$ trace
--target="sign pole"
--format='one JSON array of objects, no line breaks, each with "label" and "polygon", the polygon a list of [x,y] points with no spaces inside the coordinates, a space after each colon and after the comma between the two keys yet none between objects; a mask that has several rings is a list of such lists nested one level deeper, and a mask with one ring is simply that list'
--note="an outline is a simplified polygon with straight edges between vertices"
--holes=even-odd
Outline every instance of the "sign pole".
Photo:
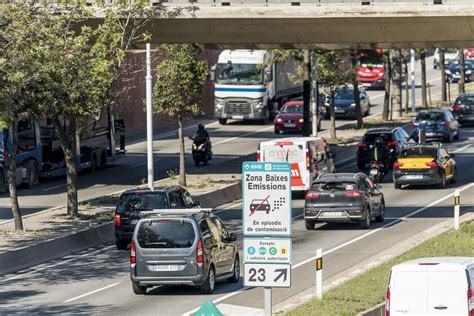
[{"label": "sign pole", "polygon": [[459,221],[460,211],[460,193],[459,189],[456,189],[455,192],[454,196],[455,200],[454,213],[454,228],[455,230],[459,230],[460,220]]},{"label": "sign pole", "polygon": [[148,185],[151,191],[155,190],[154,189],[154,177],[153,154],[153,120],[152,97],[152,86],[151,63],[151,52],[150,43],[146,43],[146,100],[147,140],[147,165],[148,181]]},{"label": "sign pole", "polygon": [[272,316],[272,288],[268,287],[264,287],[264,292],[265,316]]},{"label": "sign pole", "polygon": [[415,50],[411,48],[410,52],[411,56],[410,61],[410,65],[411,85],[411,110],[412,112],[416,112],[416,99],[415,101],[416,96],[415,73]]},{"label": "sign pole", "polygon": [[322,249],[320,248],[316,250],[316,298],[321,299],[322,299],[323,295],[323,286],[322,281],[323,283],[322,272],[323,274],[322,267]]}]

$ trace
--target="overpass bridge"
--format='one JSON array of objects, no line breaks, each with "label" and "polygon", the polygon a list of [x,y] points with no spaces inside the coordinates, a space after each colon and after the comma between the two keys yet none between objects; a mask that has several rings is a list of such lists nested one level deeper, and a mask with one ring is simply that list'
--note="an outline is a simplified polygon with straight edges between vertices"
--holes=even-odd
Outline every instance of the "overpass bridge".
[{"label": "overpass bridge", "polygon": [[[153,43],[184,43],[189,42],[200,43],[210,48],[309,48],[313,47],[330,49],[341,48],[368,48],[379,47],[383,48],[396,47],[400,48],[441,47],[474,47],[474,0],[160,0],[151,0],[150,5],[162,8],[160,16],[154,17],[148,27]],[[101,18],[101,9],[97,7],[96,17]],[[114,6],[113,0],[108,4]],[[88,3],[94,7],[94,3]]]}]

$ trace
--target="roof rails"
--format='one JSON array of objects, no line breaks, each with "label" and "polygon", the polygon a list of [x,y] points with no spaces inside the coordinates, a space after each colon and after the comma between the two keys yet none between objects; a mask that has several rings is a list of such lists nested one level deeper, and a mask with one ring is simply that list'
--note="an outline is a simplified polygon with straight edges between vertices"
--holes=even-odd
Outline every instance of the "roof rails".
[{"label": "roof rails", "polygon": [[155,215],[159,217],[167,216],[172,215],[196,215],[200,213],[204,213],[208,214],[212,213],[212,208],[190,208],[192,209],[186,208],[188,209],[155,209],[152,211],[142,211],[141,214],[143,217],[151,215]]}]

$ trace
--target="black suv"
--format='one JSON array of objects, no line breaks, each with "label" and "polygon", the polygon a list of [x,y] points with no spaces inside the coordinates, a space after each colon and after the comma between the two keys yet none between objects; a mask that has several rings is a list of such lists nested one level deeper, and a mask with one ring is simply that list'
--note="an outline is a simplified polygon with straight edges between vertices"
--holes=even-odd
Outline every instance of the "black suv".
[{"label": "black suv", "polygon": [[138,222],[130,247],[130,274],[133,292],[137,294],[145,294],[148,287],[159,285],[186,285],[200,287],[204,293],[209,294],[213,292],[217,281],[238,282],[240,277],[240,266],[239,255],[236,243],[237,237],[235,233],[230,233],[220,219],[207,210],[181,210],[147,215]]},{"label": "black suv", "polygon": [[361,170],[366,170],[371,161],[374,160],[374,148],[376,139],[380,138],[383,143],[383,157],[387,162],[389,167],[391,167],[398,157],[401,151],[408,141],[409,140],[409,136],[402,127],[397,127],[393,129],[389,128],[378,128],[370,129],[366,132],[358,146],[356,157],[357,157],[357,167]]},{"label": "black suv", "polygon": [[455,119],[461,124],[474,124],[474,94],[460,94],[455,101],[452,107],[452,112]]},{"label": "black suv", "polygon": [[136,224],[141,217],[143,211],[151,211],[161,209],[178,209],[199,207],[199,203],[195,202],[190,193],[184,189],[178,186],[174,186],[161,189],[156,189],[152,191],[148,189],[140,189],[128,190],[121,195],[116,207],[114,219],[115,229],[115,240],[117,249],[122,250],[126,249],[132,238],[133,232]]}]

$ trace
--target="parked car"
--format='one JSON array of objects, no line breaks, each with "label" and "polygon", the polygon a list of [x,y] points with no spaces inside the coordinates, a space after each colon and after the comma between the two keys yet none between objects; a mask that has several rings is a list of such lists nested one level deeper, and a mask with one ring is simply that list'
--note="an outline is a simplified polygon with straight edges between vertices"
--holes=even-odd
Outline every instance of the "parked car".
[{"label": "parked car", "polygon": [[385,215],[385,207],[384,196],[379,185],[375,185],[364,173],[337,173],[323,175],[314,181],[310,189],[305,196],[305,202],[304,213],[305,225],[307,230],[314,230],[316,222],[358,222],[362,228],[369,228],[372,218],[377,222],[383,222]]},{"label": "parked car", "polygon": [[235,233],[230,233],[222,221],[210,212],[189,210],[188,212],[182,212],[176,211],[172,213],[152,214],[138,221],[131,243],[130,268],[130,274],[133,292],[137,294],[145,294],[148,287],[159,285],[187,285],[200,287],[204,293],[211,294],[214,290],[216,281],[226,280],[233,283],[238,282],[240,277],[240,263],[238,250],[236,244],[237,237]]},{"label": "parked car", "polygon": [[[446,69],[446,80],[452,82],[457,82],[461,79],[461,75],[460,70],[461,69],[459,60],[451,60],[448,65]],[[470,60],[465,60],[465,82],[471,82],[472,80],[473,62]]]},{"label": "parked car", "polygon": [[438,257],[436,258],[421,258],[401,263],[393,266],[390,272],[388,285],[386,293],[385,315],[395,316],[404,315],[442,315],[457,316],[466,315],[470,316],[474,315],[474,257]]},{"label": "parked car", "polygon": [[401,189],[403,185],[409,184],[418,185],[427,185],[438,184],[442,187],[446,186],[447,180],[455,184],[457,177],[457,172],[456,163],[454,159],[455,154],[449,154],[446,149],[441,146],[435,145],[415,144],[407,146],[401,153],[398,159],[393,165],[393,180],[395,189]]},{"label": "parked car", "polygon": [[[459,54],[458,50],[454,49],[445,49],[445,65],[446,65],[452,60],[457,59]],[[439,54],[439,50],[437,47],[434,54],[433,63],[433,68],[435,69],[439,69],[440,67]]]},{"label": "parked car", "polygon": [[310,188],[312,181],[322,174],[336,172],[334,164],[335,155],[334,151],[330,149],[325,139],[320,137],[297,137],[293,138],[283,138],[260,142],[257,152],[257,161],[270,162],[288,162],[291,166],[291,191],[306,191]]},{"label": "parked car", "polygon": [[427,141],[438,141],[451,142],[454,140],[458,140],[460,136],[459,131],[459,123],[455,119],[449,110],[443,109],[437,109],[435,110],[424,110],[419,112],[413,122],[413,128],[412,137],[416,140],[418,140],[419,131],[424,129]]},{"label": "parked car", "polygon": [[452,113],[454,117],[459,123],[463,125],[471,123],[474,123],[474,94],[462,94],[457,97],[452,107]]},{"label": "parked car", "polygon": [[277,115],[274,120],[274,133],[297,132],[301,132],[303,125],[303,111],[304,107],[303,105],[303,101],[287,101],[282,107],[280,111]]},{"label": "parked car", "polygon": [[363,136],[361,141],[358,145],[356,156],[357,165],[360,170],[365,170],[374,159],[374,155],[375,141],[380,138],[386,146],[383,147],[384,159],[390,167],[395,162],[403,148],[409,141],[409,136],[402,127],[397,127],[393,129],[389,128],[379,128],[369,129]]},{"label": "parked car", "polygon": [[151,190],[147,189],[140,189],[128,190],[121,195],[117,204],[114,217],[115,235],[115,241],[117,249],[122,250],[126,249],[132,238],[134,229],[136,224],[142,216],[142,212],[160,209],[177,209],[199,207],[199,203],[195,201],[188,191],[178,186],[167,187],[167,188]]},{"label": "parked car", "polygon": [[[334,111],[336,117],[355,118],[356,116],[356,105],[354,95],[354,89],[351,87],[341,87],[335,91],[334,96]],[[370,114],[370,101],[369,97],[363,88],[359,88],[360,92],[360,97],[361,111],[363,116],[366,116]],[[332,100],[333,99],[329,98],[326,105],[325,116],[326,119],[329,119],[330,115],[330,108]]]}]

